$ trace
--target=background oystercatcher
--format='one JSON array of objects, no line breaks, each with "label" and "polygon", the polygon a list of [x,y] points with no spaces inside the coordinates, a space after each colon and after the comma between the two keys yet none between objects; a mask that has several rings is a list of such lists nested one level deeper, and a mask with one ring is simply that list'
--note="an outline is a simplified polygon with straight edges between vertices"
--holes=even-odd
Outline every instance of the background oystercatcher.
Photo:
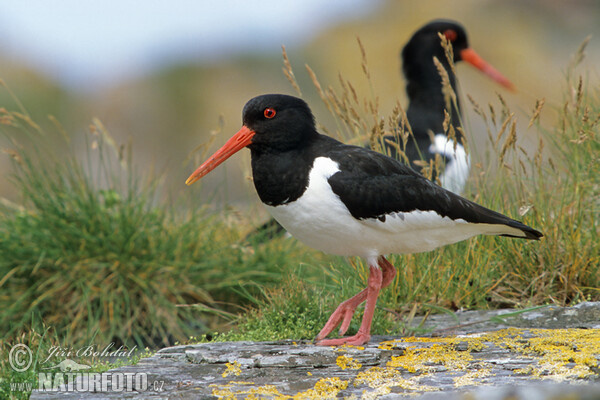
[{"label": "background oystercatcher", "polygon": [[[311,110],[303,100],[291,96],[272,94],[255,97],[246,104],[243,111],[243,127],[189,177],[185,184],[190,185],[204,176],[233,154],[246,146],[250,149],[254,185],[261,200],[276,220],[295,237],[310,246],[328,253],[361,256],[368,262],[370,270],[367,288],[339,305],[316,338],[319,345],[362,344],[369,340],[372,317],[380,290],[390,284],[397,271],[385,258],[384,254],[424,252],[480,234],[508,236],[536,240],[543,235],[536,230],[496,212],[492,211],[442,188],[395,159],[365,148],[347,145],[317,132]],[[367,300],[361,325],[356,335],[334,339],[325,339],[341,322],[340,335],[345,334],[357,306]]]},{"label": "background oystercatcher", "polygon": [[[514,90],[512,83],[481,58],[469,46],[466,32],[462,25],[457,22],[449,20],[434,20],[417,30],[402,50],[402,69],[407,82],[406,89],[409,101],[407,116],[414,138],[409,137],[404,151],[412,167],[416,167],[414,162],[420,160],[430,162],[438,153],[446,164],[440,177],[440,182],[443,187],[458,194],[462,193],[469,174],[470,164],[469,157],[462,144],[464,139],[462,131],[456,128],[461,127],[461,112],[459,99],[448,101],[444,94],[442,79],[433,59],[437,58],[445,70],[454,93],[456,93],[456,78],[441,43],[441,35],[447,39],[452,46],[454,63],[465,61],[475,67],[506,88]],[[456,142],[446,136],[443,127],[445,117],[444,110],[450,114],[450,123],[454,128]],[[390,155],[397,157],[395,146],[386,145]],[[434,134],[434,141],[430,138]]]}]

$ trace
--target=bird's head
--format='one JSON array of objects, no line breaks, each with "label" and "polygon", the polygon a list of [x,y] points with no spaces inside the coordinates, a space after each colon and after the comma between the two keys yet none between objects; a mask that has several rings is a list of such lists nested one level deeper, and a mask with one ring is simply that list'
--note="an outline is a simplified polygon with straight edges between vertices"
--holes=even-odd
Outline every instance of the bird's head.
[{"label": "bird's head", "polygon": [[441,40],[440,35],[449,41],[452,46],[453,54],[453,62],[457,62],[464,61],[472,65],[501,85],[511,90],[515,90],[514,85],[498,71],[483,59],[469,46],[467,34],[465,28],[456,21],[439,19],[441,20],[435,20],[425,25],[415,32],[402,50],[403,65],[406,73],[408,68],[418,62],[431,63],[434,56],[442,63],[447,66],[448,62]]},{"label": "bird's head", "polygon": [[243,110],[243,127],[233,136],[216,152],[206,161],[187,179],[186,184],[190,185],[203,177],[232,155],[246,146],[254,151],[277,151],[281,152],[298,147],[316,133],[314,118],[308,105],[302,100],[293,96],[278,94],[268,94],[255,97],[246,103]]}]

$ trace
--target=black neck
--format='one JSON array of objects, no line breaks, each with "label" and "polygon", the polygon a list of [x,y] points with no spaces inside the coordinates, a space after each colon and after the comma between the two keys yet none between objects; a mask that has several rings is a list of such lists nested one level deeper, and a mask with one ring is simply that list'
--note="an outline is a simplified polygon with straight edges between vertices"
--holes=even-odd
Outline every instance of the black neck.
[{"label": "black neck", "polygon": [[[404,62],[404,72],[407,82],[406,89],[409,101],[407,116],[415,137],[427,137],[429,129],[435,134],[443,132],[444,110],[449,110],[444,97],[442,79],[431,57],[428,62]],[[460,115],[460,105],[457,97],[455,105],[450,99],[450,115],[452,125],[456,128],[461,126]],[[447,71],[451,88],[456,94],[456,77],[452,72],[444,55],[443,58],[437,57]]]}]

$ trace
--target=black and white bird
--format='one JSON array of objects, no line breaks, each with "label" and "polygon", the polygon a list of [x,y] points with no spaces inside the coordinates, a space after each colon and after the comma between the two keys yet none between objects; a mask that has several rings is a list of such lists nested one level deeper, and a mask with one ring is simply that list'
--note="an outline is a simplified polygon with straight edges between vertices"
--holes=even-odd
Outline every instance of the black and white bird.
[{"label": "black and white bird", "polygon": [[[364,257],[370,269],[367,287],[355,296],[340,304],[317,337],[319,345],[364,344],[370,339],[371,322],[380,290],[390,284],[397,271],[386,259],[384,255],[424,252],[478,235],[499,235],[527,239],[538,239],[543,235],[538,231],[444,189],[395,159],[365,148],[347,145],[317,132],[313,115],[307,104],[298,98],[278,93],[254,97],[243,108],[243,127],[187,179],[186,184],[190,185],[203,177],[233,154],[245,147],[250,148],[253,181],[259,197],[273,217],[292,235],[309,246],[336,255]],[[341,323],[340,336],[346,332],[356,308],[365,300],[366,304],[360,329],[354,336],[331,339],[324,339]]]},{"label": "black and white bird", "polygon": [[[436,155],[441,155],[444,165],[439,177],[441,186],[458,194],[463,192],[470,170],[470,158],[463,145],[464,139],[461,128],[461,112],[459,99],[448,104],[443,91],[443,85],[440,72],[434,62],[434,56],[444,68],[453,91],[457,94],[457,80],[442,44],[440,35],[446,38],[453,48],[453,63],[464,61],[476,67],[496,82],[510,90],[514,90],[512,83],[486,62],[469,46],[466,30],[458,22],[450,20],[435,20],[426,24],[414,33],[401,52],[402,68],[406,82],[406,90],[409,102],[406,115],[414,137],[408,139],[404,151],[412,167],[418,169],[414,161],[428,161],[435,160]],[[454,139],[448,138],[444,131],[445,109],[450,117],[450,122],[456,134]],[[394,146],[386,146],[391,156],[397,157]]]}]

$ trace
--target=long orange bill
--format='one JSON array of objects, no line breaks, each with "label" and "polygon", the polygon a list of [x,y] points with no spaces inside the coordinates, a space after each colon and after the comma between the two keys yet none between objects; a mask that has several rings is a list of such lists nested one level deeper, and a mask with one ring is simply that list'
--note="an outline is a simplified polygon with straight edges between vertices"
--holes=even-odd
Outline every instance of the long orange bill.
[{"label": "long orange bill", "polygon": [[217,151],[192,173],[186,181],[186,185],[191,185],[206,175],[231,156],[243,148],[251,144],[251,139],[256,133],[245,126],[244,126],[234,135]]},{"label": "long orange bill", "polygon": [[512,91],[516,91],[515,86],[505,77],[498,71],[479,56],[475,51],[470,48],[466,48],[460,52],[461,58],[475,67],[503,86],[507,88]]}]

